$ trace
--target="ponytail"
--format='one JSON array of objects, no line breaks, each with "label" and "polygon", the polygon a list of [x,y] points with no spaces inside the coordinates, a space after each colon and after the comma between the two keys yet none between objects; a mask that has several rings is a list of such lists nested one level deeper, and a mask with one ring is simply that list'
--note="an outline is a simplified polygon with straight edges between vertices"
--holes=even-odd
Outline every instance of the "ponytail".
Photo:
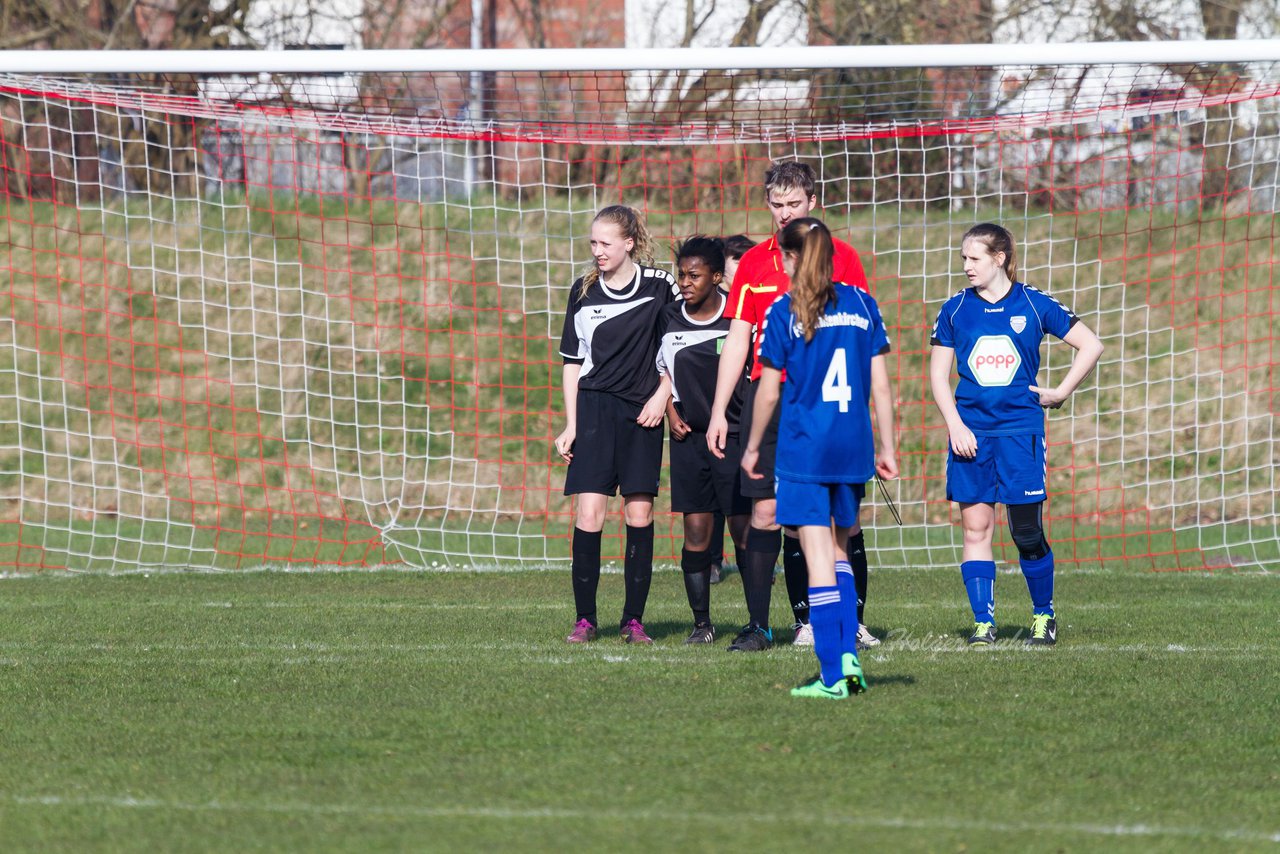
[{"label": "ponytail", "polygon": [[828,228],[818,218],[806,217],[791,221],[779,234],[778,243],[782,251],[796,256],[795,272],[791,279],[790,293],[793,313],[800,324],[806,343],[812,341],[820,318],[828,304],[835,300],[834,271],[834,244]]}]

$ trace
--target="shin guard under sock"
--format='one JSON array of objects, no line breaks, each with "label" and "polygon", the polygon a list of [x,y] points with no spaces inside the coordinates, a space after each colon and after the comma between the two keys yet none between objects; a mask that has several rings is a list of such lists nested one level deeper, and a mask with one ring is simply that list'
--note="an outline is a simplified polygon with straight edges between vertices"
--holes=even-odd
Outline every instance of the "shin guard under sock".
[{"label": "shin guard under sock", "polygon": [[808,593],[812,629],[814,634],[814,651],[819,660],[823,684],[834,687],[843,677],[841,659],[840,620],[841,596],[838,587],[810,587]]},{"label": "shin guard under sock", "polygon": [[863,532],[859,530],[856,534],[850,535],[847,545],[847,553],[854,579],[857,601],[856,610],[859,623],[864,623],[864,612],[868,589],[868,563],[865,548],[865,540]]},{"label": "shin guard under sock", "polygon": [[836,561],[836,580],[841,599],[840,615],[840,652],[857,654],[856,640],[859,627],[856,602],[855,574],[847,562]]},{"label": "shin guard under sock", "polygon": [[625,626],[632,619],[642,621],[652,576],[654,527],[652,523],[644,527],[626,526],[626,549],[624,557],[624,577],[625,597],[621,625]]},{"label": "shin guard under sock", "polygon": [[587,619],[593,626],[597,624],[596,601],[601,562],[601,532],[589,532],[575,527],[572,539],[572,586],[577,614],[577,620]]},{"label": "shin guard under sock", "polygon": [[808,623],[810,609],[808,599],[809,584],[807,563],[803,554],[798,538],[784,535],[782,552],[785,582],[792,612],[796,623]]},{"label": "shin guard under sock", "polygon": [[995,565],[994,561],[967,561],[961,564],[961,572],[974,616],[975,622],[987,622],[994,623],[994,591]]},{"label": "shin guard under sock", "polygon": [[715,556],[714,544],[710,549],[701,551],[692,551],[686,548],[682,550],[681,565],[687,597],[695,624],[710,623],[709,609],[710,595],[710,568]]},{"label": "shin guard under sock", "polygon": [[740,570],[750,621],[763,628],[769,628],[769,614],[773,573],[780,549],[782,536],[780,530],[770,531],[753,527],[748,530],[746,552]]},{"label": "shin guard under sock", "polygon": [[1034,613],[1053,616],[1054,570],[1054,555],[1050,552],[1038,560],[1020,559],[1020,564],[1031,597]]}]

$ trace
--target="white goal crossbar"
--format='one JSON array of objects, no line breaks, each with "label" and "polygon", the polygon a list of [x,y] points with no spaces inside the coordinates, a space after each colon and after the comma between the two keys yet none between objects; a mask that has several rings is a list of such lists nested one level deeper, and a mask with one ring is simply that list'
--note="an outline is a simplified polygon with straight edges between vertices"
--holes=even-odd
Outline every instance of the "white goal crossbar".
[{"label": "white goal crossbar", "polygon": [[637,49],[486,49],[307,51],[57,51],[20,50],[0,52],[0,72],[39,74],[80,73],[318,73],[351,72],[672,70],[697,68],[710,70],[761,69],[968,67],[1021,65],[1054,66],[1084,64],[1205,64],[1280,60],[1280,39],[1182,42],[1115,42],[995,45],[987,44],[884,46],[809,46],[799,51],[792,47]]}]

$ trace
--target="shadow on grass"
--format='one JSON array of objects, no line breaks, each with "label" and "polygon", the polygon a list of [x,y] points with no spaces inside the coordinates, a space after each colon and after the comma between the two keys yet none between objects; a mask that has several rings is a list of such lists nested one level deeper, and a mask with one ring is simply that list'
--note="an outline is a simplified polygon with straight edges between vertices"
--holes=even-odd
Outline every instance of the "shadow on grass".
[{"label": "shadow on grass", "polygon": [[[1006,642],[1011,643],[1024,640],[1028,637],[1030,631],[1029,627],[1016,625],[1010,626],[996,626],[996,643]],[[954,630],[952,634],[963,643],[973,634],[973,624],[969,624],[962,628]]]},{"label": "shadow on grass", "polygon": [[[656,643],[668,643],[675,642],[682,643],[692,630],[694,625],[691,614],[687,621],[664,620],[657,620],[645,623],[645,630]],[[701,644],[696,646],[714,647],[722,644],[727,633],[731,639],[737,628],[730,628],[727,624],[715,623],[716,629],[716,638],[713,644]]]},{"label": "shadow on grass", "polygon": [[867,678],[871,691],[875,691],[876,688],[886,686],[911,686],[916,684],[917,680],[914,676],[907,674],[881,674],[873,670],[867,673]]}]

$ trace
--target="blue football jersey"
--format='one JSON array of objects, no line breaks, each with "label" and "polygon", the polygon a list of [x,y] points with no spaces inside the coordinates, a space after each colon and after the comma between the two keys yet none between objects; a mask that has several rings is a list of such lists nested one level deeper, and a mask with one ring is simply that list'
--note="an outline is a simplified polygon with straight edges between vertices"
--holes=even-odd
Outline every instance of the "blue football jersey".
[{"label": "blue football jersey", "polygon": [[1040,361],[1040,345],[1047,333],[1062,339],[1079,319],[1071,310],[1045,292],[1016,281],[1007,294],[997,302],[988,302],[969,287],[952,296],[940,309],[930,342],[954,349],[959,377],[955,393],[957,409],[966,426],[977,436],[1044,435],[1044,414],[1037,395],[1028,388],[1036,384]]},{"label": "blue football jersey", "polygon": [[791,294],[782,295],[769,309],[760,331],[762,339],[760,357],[764,364],[786,371],[787,381],[783,383],[775,471],[777,477],[792,481],[816,483],[865,483],[874,476],[875,451],[869,403],[871,358],[889,351],[888,336],[876,301],[868,294],[851,286],[836,284],[836,299],[827,305],[811,342],[805,342],[803,331],[792,312]]}]

